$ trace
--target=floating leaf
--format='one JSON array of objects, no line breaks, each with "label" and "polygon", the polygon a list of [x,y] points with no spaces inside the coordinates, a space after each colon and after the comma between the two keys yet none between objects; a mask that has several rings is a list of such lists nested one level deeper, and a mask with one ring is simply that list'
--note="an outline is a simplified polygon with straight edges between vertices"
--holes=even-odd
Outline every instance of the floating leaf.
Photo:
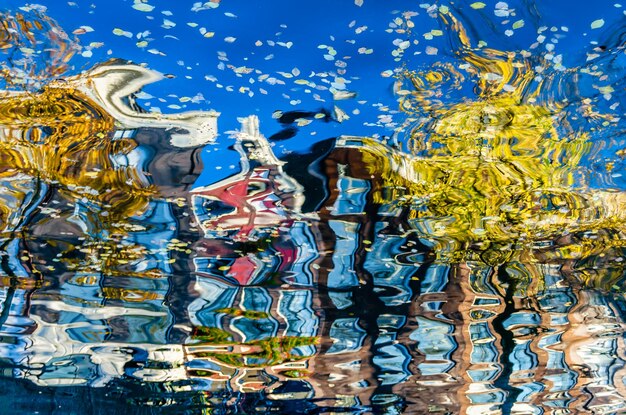
[{"label": "floating leaf", "polygon": [[119,28],[115,28],[112,32],[114,35],[127,37],[130,38],[131,38],[133,34],[131,32],[125,31]]},{"label": "floating leaf", "polygon": [[168,29],[172,28],[176,26],[176,23],[168,19],[163,19],[163,24],[161,27]]},{"label": "floating leaf", "polygon": [[480,2],[476,2],[469,5],[474,9],[481,9],[487,6],[485,5],[487,4]]},{"label": "floating leaf", "polygon": [[92,32],[95,30],[91,27],[82,25],[84,26],[81,26],[77,29],[72,32],[73,34],[80,35],[86,33]]},{"label": "floating leaf", "polygon": [[151,12],[154,8],[155,7],[146,3],[136,3],[131,7],[134,8],[136,10],[144,12]]},{"label": "floating leaf", "polygon": [[591,27],[592,29],[596,29],[600,28],[604,25],[605,21],[603,19],[600,19],[596,20],[591,23]]}]

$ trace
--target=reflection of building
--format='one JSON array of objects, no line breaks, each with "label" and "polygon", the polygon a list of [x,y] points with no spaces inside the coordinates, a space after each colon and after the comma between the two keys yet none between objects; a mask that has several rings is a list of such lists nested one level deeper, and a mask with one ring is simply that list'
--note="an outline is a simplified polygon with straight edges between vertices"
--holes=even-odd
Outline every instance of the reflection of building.
[{"label": "reflection of building", "polygon": [[[242,173],[189,193],[189,187],[198,173],[198,146],[175,150],[166,131],[158,128],[126,128],[113,134],[136,143],[130,152],[113,158],[116,165],[128,167],[142,187],[153,186],[159,191],[148,198],[141,212],[124,221],[106,222],[103,206],[89,199],[73,199],[53,188],[46,202],[29,216],[30,239],[12,239],[5,245],[0,350],[5,376],[27,379],[41,386],[87,385],[102,388],[134,381],[145,390],[162,385],[173,395],[197,392],[204,404],[225,407],[240,398],[256,403],[239,412],[250,413],[264,407],[290,413],[358,410],[382,413],[539,413],[576,411],[617,412],[624,404],[622,342],[623,305],[619,297],[579,289],[581,265],[552,253],[567,249],[566,240],[532,253],[532,260],[512,259],[495,263],[476,258],[442,262],[435,251],[443,242],[428,238],[428,220],[415,221],[415,215],[402,205],[373,200],[382,183],[367,168],[374,158],[366,156],[358,138],[339,138],[311,169],[324,178],[327,196],[313,213],[304,211],[307,179],[295,180],[258,131],[255,118],[248,118],[236,142],[242,156]],[[588,268],[603,269],[594,261]]]},{"label": "reflection of building", "polygon": [[[359,390],[344,373],[339,373],[336,368],[345,366],[334,362],[326,365],[335,393],[345,387],[346,394],[356,394],[361,402],[404,400],[407,414],[437,411],[457,413],[540,413],[584,407],[597,412],[618,411],[626,404],[623,388],[623,360],[617,352],[623,333],[618,297],[579,290],[580,282],[572,271],[573,261],[561,259],[540,245],[533,262],[511,261],[490,267],[481,261],[466,261],[456,264],[438,260],[431,246],[441,246],[441,240],[423,235],[427,220],[421,220],[418,228],[414,227],[410,210],[391,203],[373,206],[371,189],[390,193],[399,189],[385,188],[372,177],[360,157],[358,139],[341,139],[326,161],[327,170],[338,172],[328,180],[336,189],[326,205],[327,216],[321,216],[344,241],[341,250],[336,249],[327,279],[320,272],[320,279],[338,311],[324,321],[324,326],[330,326],[329,337],[333,336],[332,328],[349,321],[347,333],[353,336],[361,330],[366,336],[345,343],[356,344],[351,356],[354,362],[367,361],[376,372],[368,378],[370,386],[374,375],[376,388]],[[342,267],[343,289],[339,294],[344,301],[334,301],[339,295],[332,289],[339,287],[332,276],[338,265]],[[322,351],[314,360],[318,370],[329,356]],[[351,181],[350,191],[342,191],[342,181]],[[377,311],[365,310],[358,304],[367,304]],[[344,221],[339,231],[333,221]],[[569,249],[555,244],[555,251]],[[350,213],[338,206],[350,206]]]},{"label": "reflection of building", "polygon": [[[314,309],[317,293],[313,287],[317,272],[314,266],[319,258],[318,245],[311,223],[300,213],[303,200],[301,185],[283,171],[283,162],[276,159],[266,139],[259,133],[256,116],[244,119],[242,132],[236,135],[236,147],[241,156],[242,172],[220,182],[193,191],[193,212],[207,239],[198,243],[195,248],[199,255],[194,260],[197,275],[196,290],[200,295],[189,307],[189,315],[194,327],[219,330],[225,338],[220,341],[206,338],[198,343],[189,345],[190,352],[196,356],[206,356],[191,361],[192,373],[207,372],[241,390],[276,389],[276,380],[298,379],[311,372],[309,360],[316,352],[319,317]],[[280,281],[288,285],[280,288],[266,288],[258,285],[266,283],[273,285]],[[239,357],[228,360],[234,354]]]},{"label": "reflection of building", "polygon": [[[121,377],[155,381],[186,379],[182,345],[171,340],[187,336],[188,331],[173,325],[184,326],[186,315],[175,311],[166,301],[189,284],[189,254],[180,238],[193,232],[188,214],[182,212],[189,189],[202,170],[200,151],[215,135],[215,114],[199,113],[165,116],[139,113],[127,105],[126,96],[158,78],[156,73],[134,65],[111,64],[98,67],[85,75],[48,87],[39,96],[8,94],[0,100],[5,128],[0,135],[0,141],[5,149],[1,169],[4,175],[25,176],[29,188],[0,189],[1,196],[13,202],[4,204],[10,215],[3,217],[3,224],[12,232],[1,241],[6,265],[2,267],[3,285],[0,353],[6,365],[15,367],[4,375],[27,379],[43,386],[89,385],[102,386]],[[29,106],[38,106],[37,118],[30,115]],[[117,128],[113,127],[110,115],[115,115]]]},{"label": "reflection of building", "polygon": [[[432,252],[432,242],[411,230],[412,225],[405,212],[392,205],[372,205],[371,189],[381,186],[369,174],[357,146],[358,138],[340,139],[323,163],[330,196],[318,212],[319,219],[286,223],[289,213],[276,217],[273,222],[256,222],[273,241],[256,253],[238,254],[235,246],[228,255],[197,257],[198,283],[212,287],[194,309],[204,310],[203,325],[225,327],[217,321],[230,321],[223,311],[235,303],[240,310],[268,311],[273,292],[282,292],[283,288],[235,287],[229,284],[259,284],[275,275],[282,281],[293,285],[299,276],[317,284],[300,292],[311,292],[315,300],[305,307],[308,313],[324,313],[315,334],[321,337],[317,353],[306,361],[314,369],[307,378],[317,397],[354,396],[342,404],[406,408],[407,413],[424,412],[430,410],[475,413],[496,413],[513,410],[532,413],[561,408],[565,410],[581,403],[588,395],[572,389],[580,377],[579,363],[566,360],[567,344],[560,339],[574,330],[568,322],[581,297],[565,284],[569,277],[561,272],[558,264],[528,265],[513,262],[496,268],[472,261],[459,266],[437,262]],[[277,241],[312,240],[289,237],[298,226],[321,236],[301,252],[275,257]],[[241,175],[203,190],[213,204],[224,203],[213,214],[218,215],[230,206],[228,199],[218,197],[219,191],[246,181],[248,176]],[[265,293],[258,309],[242,303],[246,290]],[[285,272],[290,261],[309,264],[307,274]],[[202,210],[208,235],[220,223],[211,221],[210,210]],[[243,330],[231,324],[228,332],[258,334],[258,329]],[[264,337],[277,335],[272,325],[266,325]],[[611,348],[599,352],[611,355]],[[524,293],[537,293],[529,298]],[[268,380],[266,386],[277,384]]]},{"label": "reflection of building", "polygon": [[230,236],[236,239],[258,239],[259,236],[250,234],[266,231],[278,227],[281,223],[291,221],[299,216],[303,201],[302,186],[283,171],[283,162],[279,161],[272,151],[269,142],[260,134],[257,116],[251,116],[243,120],[241,132],[237,134],[235,147],[241,156],[241,172],[231,177],[214,184],[193,190],[194,213],[200,226],[205,230],[206,236]]}]

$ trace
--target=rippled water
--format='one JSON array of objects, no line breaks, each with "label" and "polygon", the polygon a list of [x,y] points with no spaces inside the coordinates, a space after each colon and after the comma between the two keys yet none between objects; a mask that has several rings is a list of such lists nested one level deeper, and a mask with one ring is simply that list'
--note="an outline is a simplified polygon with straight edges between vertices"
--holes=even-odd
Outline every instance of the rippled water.
[{"label": "rippled water", "polygon": [[33,6],[10,0],[0,14],[0,245],[0,412],[6,413],[95,414],[113,413],[302,414],[605,414],[626,412],[625,290],[626,202],[624,121],[626,21],[622,6],[608,2],[495,2],[323,1],[298,3],[276,0],[256,5],[241,0],[198,2],[133,1],[55,2]]}]

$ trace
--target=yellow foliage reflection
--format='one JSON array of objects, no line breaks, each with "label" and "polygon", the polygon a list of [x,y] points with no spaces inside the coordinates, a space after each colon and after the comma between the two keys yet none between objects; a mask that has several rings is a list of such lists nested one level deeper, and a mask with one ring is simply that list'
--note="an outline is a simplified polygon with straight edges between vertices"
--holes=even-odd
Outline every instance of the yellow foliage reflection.
[{"label": "yellow foliage reflection", "polygon": [[470,258],[478,251],[505,251],[504,256],[492,253],[495,263],[501,263],[507,252],[523,253],[541,241],[552,240],[574,232],[609,230],[607,237],[568,248],[565,257],[578,258],[623,244],[626,198],[624,193],[590,189],[580,163],[592,144],[586,135],[571,133],[560,137],[554,121],[567,126],[556,104],[542,106],[535,103],[541,88],[541,82],[531,85],[536,75],[526,60],[516,58],[516,54],[489,49],[473,50],[461,24],[448,13],[441,18],[458,37],[457,56],[465,62],[467,71],[476,78],[477,100],[444,105],[439,99],[445,92],[439,89],[442,84],[460,82],[460,73],[447,64],[436,65],[435,69],[420,72],[404,70],[396,84],[402,110],[413,120],[418,120],[411,131],[409,142],[412,155],[397,151],[370,140],[361,147],[363,156],[371,174],[382,179],[373,192],[376,203],[398,204],[408,209],[412,225],[426,237],[439,241],[439,257],[458,260]]},{"label": "yellow foliage reflection", "polygon": [[[0,174],[5,178],[21,173],[57,186],[60,191],[75,199],[85,198],[106,212],[104,221],[112,224],[141,212],[145,208],[150,196],[155,195],[155,189],[140,176],[135,166],[116,166],[113,161],[113,156],[128,154],[137,144],[129,139],[112,139],[114,121],[105,111],[72,89],[48,87],[38,94],[7,94],[0,98],[0,121],[4,127],[0,135]],[[10,213],[2,209],[2,220]]]},{"label": "yellow foliage reflection", "polygon": [[119,165],[115,160],[129,154],[138,145],[131,139],[114,137],[115,124],[113,118],[97,104],[73,88],[53,83],[36,94],[4,92],[0,97],[0,123],[4,126],[0,133],[0,177],[4,183],[12,183],[13,191],[3,193],[2,198],[6,200],[0,207],[0,220],[6,234],[25,231],[18,224],[25,222],[25,203],[39,187],[43,193],[55,188],[72,205],[80,204],[88,227],[98,234],[91,235],[87,228],[87,239],[79,246],[71,247],[70,251],[80,252],[79,256],[66,261],[70,268],[114,274],[119,267],[142,256],[144,249],[131,243],[119,244],[133,227],[129,219],[143,212],[157,192],[136,165]]}]

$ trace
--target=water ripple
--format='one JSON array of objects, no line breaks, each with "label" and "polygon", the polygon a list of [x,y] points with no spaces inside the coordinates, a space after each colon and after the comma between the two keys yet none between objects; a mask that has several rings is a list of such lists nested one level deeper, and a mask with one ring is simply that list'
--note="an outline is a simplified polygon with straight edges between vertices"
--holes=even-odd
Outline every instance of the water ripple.
[{"label": "water ripple", "polygon": [[[620,171],[623,163],[619,102],[623,97],[623,29],[614,31],[576,67],[568,68],[549,49],[500,51],[473,38],[484,30],[472,24],[467,7],[423,5],[427,14],[438,21],[449,48],[430,67],[402,65],[392,71],[394,96],[403,120],[386,139],[347,135],[315,143],[307,153],[283,154],[275,136],[264,137],[258,115],[240,118],[240,129],[218,136],[216,111],[192,111],[166,115],[146,111],[135,101],[143,89],[164,77],[143,65],[119,60],[105,61],[78,75],[65,74],[65,65],[77,47],[39,7],[1,15],[0,50],[30,54],[28,47],[44,47],[48,55],[22,59],[27,71],[3,62],[4,89],[0,94],[0,380],[9,399],[0,405],[6,411],[96,413],[105,405],[114,412],[239,414],[244,413],[465,413],[469,414],[620,413],[626,410],[624,338],[624,231],[626,200]],[[231,145],[239,157],[239,168],[208,184],[193,187],[204,168],[202,154],[217,141]],[[279,112],[278,117],[294,134],[316,120],[332,121],[329,110]],[[415,27],[407,12],[393,22],[396,33]],[[542,19],[530,3],[522,14],[535,23]],[[500,1],[495,16],[506,17],[515,11]],[[336,100],[353,99],[356,94],[334,92]],[[398,61],[408,46],[396,41]],[[349,116],[335,105],[335,121]],[[480,11],[486,5],[476,1],[469,8]],[[210,2],[196,8],[216,8],[219,2]],[[136,11],[153,7],[138,1]]]}]

